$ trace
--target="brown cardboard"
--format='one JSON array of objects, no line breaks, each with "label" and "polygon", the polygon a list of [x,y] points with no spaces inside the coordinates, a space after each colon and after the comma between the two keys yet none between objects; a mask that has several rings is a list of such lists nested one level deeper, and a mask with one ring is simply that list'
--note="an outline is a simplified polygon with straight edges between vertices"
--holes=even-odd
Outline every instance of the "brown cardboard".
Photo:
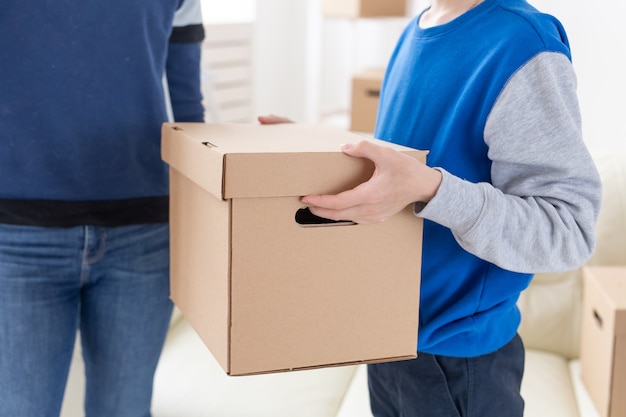
[{"label": "brown cardboard", "polygon": [[623,394],[626,390],[626,267],[593,266],[584,268],[584,287],[582,333],[580,358],[582,379],[601,417],[626,417],[626,398]]},{"label": "brown cardboard", "polygon": [[322,5],[322,12],[324,16],[329,17],[360,18],[402,16],[406,16],[406,0],[323,0]]},{"label": "brown cardboard", "polygon": [[[294,124],[266,125],[204,124],[164,124],[162,156],[170,166],[171,181],[170,212],[171,238],[171,297],[228,374],[240,375],[412,358],[416,356],[421,251],[422,220],[415,217],[410,206],[384,223],[369,225],[348,224],[306,227],[295,222],[295,212],[303,207],[299,199],[301,195],[335,193],[354,187],[371,176],[374,166],[367,160],[349,157],[340,151],[340,145],[366,138],[335,128]],[[372,139],[366,139],[395,148],[424,161],[426,153]]]},{"label": "brown cardboard", "polygon": [[383,69],[368,69],[353,76],[352,83],[351,118],[351,123],[350,130],[356,132],[369,133],[373,133],[375,128],[381,86],[385,70]]}]

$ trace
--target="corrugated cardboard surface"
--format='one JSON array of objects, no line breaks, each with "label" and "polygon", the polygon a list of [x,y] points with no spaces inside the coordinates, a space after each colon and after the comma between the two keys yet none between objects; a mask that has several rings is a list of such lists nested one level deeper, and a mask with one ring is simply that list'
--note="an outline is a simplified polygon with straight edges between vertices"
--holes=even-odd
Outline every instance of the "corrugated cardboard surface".
[{"label": "corrugated cardboard surface", "polygon": [[353,76],[352,83],[351,116],[351,125],[350,130],[356,132],[373,133],[375,128],[377,115],[380,91],[382,82],[384,75],[384,69],[368,69]]},{"label": "corrugated cardboard surface", "polygon": [[171,297],[183,314],[196,329],[202,329],[202,338],[218,362],[223,366],[228,365],[229,351],[230,315],[230,283],[227,278],[230,273],[230,201],[219,200],[175,169],[170,168],[170,222],[171,274],[170,287]]},{"label": "corrugated cardboard surface", "polygon": [[626,398],[623,394],[626,390],[626,267],[585,267],[584,272],[584,290],[581,350],[581,373],[582,379],[600,415],[604,417],[621,417],[626,415]]},{"label": "corrugated cardboard surface", "polygon": [[[243,199],[233,200],[233,218],[241,219],[233,224],[232,237],[233,262],[232,267],[232,293],[231,372],[244,373],[255,370],[261,362],[266,369],[287,369],[412,356],[416,353],[417,323],[416,297],[418,293],[420,227],[410,209],[385,224],[365,226],[351,225],[316,227],[301,227],[294,223],[294,212],[301,206],[295,198],[268,198],[261,201]],[[259,236],[272,237],[260,243],[249,238],[251,229]],[[400,236],[394,231],[405,227]],[[400,243],[406,247],[396,248]]]},{"label": "corrugated cardboard surface", "polygon": [[368,179],[374,168],[368,160],[348,157],[339,151],[342,143],[354,143],[360,140],[367,140],[409,153],[418,157],[425,153],[378,140],[357,135],[329,126],[293,124],[263,125],[241,124],[208,124],[179,123],[164,126],[163,151],[164,160],[177,167],[188,177],[217,197],[225,199],[238,198],[293,196],[334,193],[351,188]]},{"label": "corrugated cardboard surface", "polygon": [[[414,216],[411,206],[381,225],[335,225],[304,227],[295,221],[295,212],[301,208],[300,195],[326,190],[341,191],[357,180],[368,179],[372,166],[358,164],[338,150],[341,143],[362,138],[339,130],[300,125],[246,128],[215,125],[176,124],[164,126],[164,158],[171,166],[172,298],[229,375],[240,375],[412,358],[416,355],[421,254],[422,221]],[[250,197],[226,198],[222,195],[214,195],[216,164],[222,167],[225,184],[230,175],[241,175],[255,181],[267,166],[267,154],[280,163],[282,154],[289,161],[266,177],[270,183],[276,175],[287,176],[278,183],[299,191],[296,195],[259,196],[256,188]],[[220,151],[227,162],[230,154],[227,148],[237,155],[245,155],[247,164],[232,171],[214,155]],[[312,171],[300,176],[298,166],[305,166],[311,157],[325,185],[308,177],[317,175]],[[398,147],[415,157],[424,159],[426,153]],[[280,146],[284,132],[293,139]],[[186,153],[180,150],[194,145],[195,152]],[[253,155],[258,155],[261,162],[257,165]],[[288,165],[297,169],[289,175]],[[298,137],[307,138],[300,145]]]},{"label": "corrugated cardboard surface", "polygon": [[337,17],[350,18],[371,17],[406,16],[406,0],[323,0],[322,5],[322,13],[327,17]]}]

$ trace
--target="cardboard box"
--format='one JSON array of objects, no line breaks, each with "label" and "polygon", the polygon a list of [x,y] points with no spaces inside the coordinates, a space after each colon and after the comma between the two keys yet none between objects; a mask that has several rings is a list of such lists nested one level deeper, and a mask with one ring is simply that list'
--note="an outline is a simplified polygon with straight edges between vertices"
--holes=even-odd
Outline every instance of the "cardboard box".
[{"label": "cardboard box", "polygon": [[358,18],[383,17],[400,16],[405,16],[407,9],[406,0],[323,0],[322,5],[322,12],[324,16],[329,17]]},{"label": "cardboard box", "polygon": [[385,71],[384,69],[368,69],[353,76],[352,83],[351,118],[351,123],[350,130],[356,132],[373,133],[375,128],[378,108],[379,98],[381,86]]},{"label": "cardboard box", "polygon": [[[171,297],[226,372],[232,376],[368,362],[408,359],[416,356],[421,251],[422,221],[415,217],[410,206],[384,223],[369,225],[345,223],[312,226],[296,222],[296,215],[302,207],[301,195],[335,193],[352,188],[370,177],[374,168],[369,160],[348,157],[340,151],[340,144],[359,141],[361,137],[336,128],[294,124],[266,125],[206,124],[164,124],[162,152],[171,172]],[[422,159],[426,158],[424,152],[376,141]]]},{"label": "cardboard box", "polygon": [[584,289],[581,346],[581,373],[582,379],[601,417],[622,417],[626,416],[626,338],[626,266],[616,267],[594,267],[584,267]]}]

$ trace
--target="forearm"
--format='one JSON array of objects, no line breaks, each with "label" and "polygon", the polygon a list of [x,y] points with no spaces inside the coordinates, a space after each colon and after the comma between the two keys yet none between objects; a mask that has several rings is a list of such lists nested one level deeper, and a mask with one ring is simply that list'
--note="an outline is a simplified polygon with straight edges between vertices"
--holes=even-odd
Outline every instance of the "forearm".
[{"label": "forearm", "polygon": [[166,65],[166,73],[173,114],[176,121],[189,121],[200,122],[204,120],[204,109],[202,103],[201,80],[201,45],[204,38],[204,29],[202,23],[200,4],[198,0],[186,0],[176,14],[172,33],[170,40]]},{"label": "forearm", "polygon": [[[469,252],[508,270],[531,273],[575,269],[591,255],[594,245],[593,235],[595,210],[591,204],[578,204],[547,197],[524,197],[507,194],[487,183],[474,184],[460,179],[443,171],[443,180],[437,195],[418,215],[450,228],[458,243]],[[580,194],[575,200],[595,200],[595,196]],[[586,185],[594,185],[593,180]]]}]

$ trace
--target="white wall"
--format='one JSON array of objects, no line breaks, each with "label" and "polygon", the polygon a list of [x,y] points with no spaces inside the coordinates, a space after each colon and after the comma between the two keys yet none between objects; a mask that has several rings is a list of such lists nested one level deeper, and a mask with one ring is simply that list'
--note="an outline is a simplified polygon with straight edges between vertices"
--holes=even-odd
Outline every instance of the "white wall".
[{"label": "white wall", "polygon": [[[318,122],[327,115],[340,114],[347,115],[349,108],[350,82],[353,73],[365,67],[385,65],[395,41],[409,18],[361,19],[357,20],[324,18],[321,12],[321,0],[256,0],[256,30],[255,81],[257,88],[256,104],[259,114],[273,113],[284,115],[301,122]],[[424,0],[409,0],[411,11],[414,3]]]},{"label": "white wall", "polygon": [[318,0],[257,0],[256,12],[257,16],[255,32],[255,53],[254,57],[256,90],[255,103],[257,114],[278,114],[299,122],[315,121],[319,112],[319,90],[321,86],[319,66],[320,58],[320,45],[318,40],[320,17],[317,12]]},{"label": "white wall", "polygon": [[407,17],[360,19],[322,18],[322,26],[320,32],[322,47],[321,62],[322,84],[320,102],[320,116],[323,119],[336,113],[349,112],[351,88],[351,78],[354,73],[369,68],[384,68],[386,65],[398,38],[412,16],[427,5],[427,0],[407,0]]},{"label": "white wall", "polygon": [[322,44],[321,65],[322,79],[322,87],[320,101],[320,111],[322,116],[348,110],[350,104],[351,78],[354,73],[367,68],[384,68],[387,64],[388,60],[398,38],[407,23],[408,18],[386,18],[382,19],[361,19],[357,20],[337,19],[324,19],[321,30]]},{"label": "white wall", "polygon": [[[230,5],[247,3],[256,19],[255,44],[255,110],[257,114],[275,113],[285,115],[302,122],[318,122],[335,114],[345,115],[349,109],[350,79],[354,72],[369,66],[384,66],[397,37],[409,18],[347,20],[324,18],[321,14],[321,0],[202,0],[219,8]],[[619,0],[529,0],[539,9],[557,16],[563,23],[570,37],[574,66],[578,75],[584,136],[591,147],[608,148],[626,147],[626,124],[621,121],[626,115],[626,40],[623,18],[626,14],[626,3]],[[409,15],[413,15],[428,4],[428,0],[409,0]]]},{"label": "white wall", "polygon": [[216,24],[250,22],[256,19],[256,0],[201,0],[203,18],[204,24]]},{"label": "white wall", "polygon": [[620,0],[530,0],[532,4],[541,10],[554,15],[563,23],[570,39],[573,63],[578,76],[579,96],[583,121],[583,132],[590,147],[597,148],[626,148],[626,76],[626,31],[623,20],[626,15],[626,4]]}]

